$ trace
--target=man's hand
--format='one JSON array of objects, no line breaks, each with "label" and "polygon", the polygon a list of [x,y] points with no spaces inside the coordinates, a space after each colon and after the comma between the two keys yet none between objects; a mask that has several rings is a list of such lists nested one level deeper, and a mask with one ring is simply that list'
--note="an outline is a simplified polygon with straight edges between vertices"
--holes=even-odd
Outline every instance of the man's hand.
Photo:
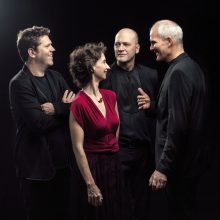
[{"label": "man's hand", "polygon": [[156,170],[155,170],[151,176],[149,180],[149,186],[153,187],[151,188],[155,190],[161,189],[165,187],[167,182],[167,176],[164,174]]},{"label": "man's hand", "polygon": [[144,92],[142,88],[138,88],[138,92],[141,94],[137,96],[137,101],[139,108],[137,109],[146,109],[150,108],[150,97]]},{"label": "man's hand", "polygon": [[62,98],[62,102],[65,103],[71,103],[73,100],[75,96],[75,95],[71,90],[70,92],[67,90],[66,89]]},{"label": "man's hand", "polygon": [[54,107],[52,103],[47,102],[47,103],[42,104],[41,107],[42,110],[45,114],[50,115],[54,115],[55,111]]}]

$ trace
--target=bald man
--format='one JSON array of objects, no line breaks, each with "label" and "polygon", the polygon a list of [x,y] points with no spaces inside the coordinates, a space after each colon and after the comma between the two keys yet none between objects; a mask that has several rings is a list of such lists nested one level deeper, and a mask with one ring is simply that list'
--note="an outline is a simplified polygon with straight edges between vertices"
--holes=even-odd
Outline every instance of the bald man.
[{"label": "bald man", "polygon": [[148,67],[135,63],[135,56],[139,53],[140,47],[137,33],[133,30],[129,28],[123,28],[115,35],[114,49],[116,61],[112,66],[106,80],[101,83],[101,87],[104,88],[113,90],[117,95],[117,100],[120,119],[119,151],[119,155],[121,163],[121,169],[125,176],[126,185],[129,189],[134,219],[148,219],[150,192],[148,187],[147,189],[145,180],[147,180],[154,166],[153,160],[154,148],[154,139],[155,117],[154,119],[155,100],[157,93],[157,88],[158,84],[157,79],[157,71]]}]

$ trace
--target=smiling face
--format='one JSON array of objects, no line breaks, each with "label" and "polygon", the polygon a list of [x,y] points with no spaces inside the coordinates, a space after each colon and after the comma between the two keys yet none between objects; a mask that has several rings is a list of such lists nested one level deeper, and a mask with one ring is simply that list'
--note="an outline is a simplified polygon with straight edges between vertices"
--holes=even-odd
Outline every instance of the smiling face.
[{"label": "smiling face", "polygon": [[134,62],[135,58],[135,56],[139,51],[140,45],[139,47],[137,36],[135,32],[129,29],[121,29],[117,34],[115,38],[114,48],[115,56],[116,59],[119,64],[122,63],[130,63]]},{"label": "smiling face", "polygon": [[36,63],[37,63],[46,68],[53,65],[53,53],[55,50],[53,46],[52,47],[52,43],[48,36],[47,37],[46,35],[39,38],[39,44],[34,52],[35,57],[34,58]]},{"label": "smiling face", "polygon": [[159,36],[158,37],[158,32],[156,27],[153,27],[150,32],[150,50],[154,52],[156,55],[156,60],[159,61],[168,61],[168,59],[170,55],[171,51],[170,46],[170,39],[168,38],[163,38]]},{"label": "smiling face", "polygon": [[101,81],[107,78],[106,77],[107,72],[110,68],[106,61],[105,55],[102,53],[100,58],[93,67],[93,76],[99,81]]}]

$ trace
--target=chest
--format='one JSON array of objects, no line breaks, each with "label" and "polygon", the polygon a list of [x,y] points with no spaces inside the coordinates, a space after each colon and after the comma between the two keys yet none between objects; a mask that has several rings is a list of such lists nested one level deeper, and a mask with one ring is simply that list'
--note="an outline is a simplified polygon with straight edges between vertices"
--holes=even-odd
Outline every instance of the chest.
[{"label": "chest", "polygon": [[100,117],[104,116],[102,117],[106,118],[106,111],[107,113],[106,108],[102,97],[97,99],[98,98],[92,97],[90,97],[93,103],[92,104],[96,105],[94,106],[98,113],[101,113]]},{"label": "chest", "polygon": [[55,83],[54,81],[50,81],[46,78],[33,78],[31,84],[32,82],[32,87],[34,94],[35,92],[35,98],[36,96],[39,102],[39,103],[52,102],[58,101],[59,98],[62,97],[62,93],[61,88],[59,84],[60,83]]}]

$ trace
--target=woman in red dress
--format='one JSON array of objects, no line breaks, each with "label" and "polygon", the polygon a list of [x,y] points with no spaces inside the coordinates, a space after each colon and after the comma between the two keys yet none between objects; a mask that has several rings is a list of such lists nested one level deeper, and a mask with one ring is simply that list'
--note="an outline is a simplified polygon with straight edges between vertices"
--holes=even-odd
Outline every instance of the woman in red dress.
[{"label": "woman in red dress", "polygon": [[124,185],[117,153],[119,149],[117,140],[119,128],[119,120],[115,93],[109,90],[99,89],[99,82],[105,79],[107,72],[110,68],[106,62],[105,54],[106,48],[102,42],[98,43],[88,43],[75,49],[70,56],[70,71],[74,80],[82,89],[76,96],[71,106],[70,120],[69,122],[73,149],[78,167],[80,172],[77,179],[77,189],[80,196],[78,202],[80,220],[127,220],[131,219],[129,210],[130,206]]}]

